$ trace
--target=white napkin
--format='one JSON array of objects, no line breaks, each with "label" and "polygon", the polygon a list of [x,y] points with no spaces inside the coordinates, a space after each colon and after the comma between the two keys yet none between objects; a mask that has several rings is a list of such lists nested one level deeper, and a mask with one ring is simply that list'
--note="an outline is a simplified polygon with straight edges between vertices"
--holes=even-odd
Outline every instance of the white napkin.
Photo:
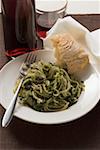
[{"label": "white napkin", "polygon": [[[81,45],[82,45],[89,55],[90,63],[95,67],[96,71],[100,73],[100,46],[98,43],[97,45],[96,39],[92,38],[94,37],[92,36],[90,31],[74,19],[72,17],[68,16],[69,17],[66,17],[62,19],[58,19],[54,26],[49,30],[46,37],[43,41],[44,41],[44,47],[45,49],[49,49],[53,50],[53,46],[51,41],[51,37],[56,34],[61,33],[66,33],[66,32],[70,34],[71,34],[72,37]],[[97,38],[99,38],[98,36]]]}]

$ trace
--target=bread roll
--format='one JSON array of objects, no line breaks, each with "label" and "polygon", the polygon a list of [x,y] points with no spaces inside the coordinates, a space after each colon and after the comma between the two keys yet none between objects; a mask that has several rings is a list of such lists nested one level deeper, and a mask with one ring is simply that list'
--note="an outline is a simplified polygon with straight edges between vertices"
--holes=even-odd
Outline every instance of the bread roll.
[{"label": "bread roll", "polygon": [[53,45],[55,49],[55,56],[57,61],[57,65],[58,64],[64,68],[68,68],[67,69],[70,74],[75,74],[79,73],[86,67],[89,62],[88,54],[86,52],[83,48],[84,47],[80,46],[78,42],[76,41],[75,40],[70,34],[64,33],[62,34],[58,34],[53,36],[51,40],[52,40]]}]

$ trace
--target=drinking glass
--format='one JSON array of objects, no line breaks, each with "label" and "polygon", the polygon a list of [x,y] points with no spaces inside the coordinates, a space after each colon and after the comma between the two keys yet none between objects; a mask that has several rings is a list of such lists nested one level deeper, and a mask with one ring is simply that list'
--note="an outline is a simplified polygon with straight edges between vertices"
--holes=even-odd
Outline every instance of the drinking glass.
[{"label": "drinking glass", "polygon": [[54,25],[58,18],[63,18],[65,16],[67,5],[67,0],[36,0],[36,18],[37,24],[41,27],[49,29]]}]

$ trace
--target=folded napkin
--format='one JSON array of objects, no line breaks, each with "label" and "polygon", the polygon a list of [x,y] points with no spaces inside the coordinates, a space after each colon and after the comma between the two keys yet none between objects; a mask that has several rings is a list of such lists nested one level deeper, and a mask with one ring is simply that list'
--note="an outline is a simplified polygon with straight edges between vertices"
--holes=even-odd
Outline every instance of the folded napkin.
[{"label": "folded napkin", "polygon": [[88,52],[89,56],[90,62],[95,68],[98,73],[100,73],[100,50],[96,41],[92,36],[90,31],[74,19],[72,17],[68,16],[69,17],[66,17],[62,19],[58,19],[54,26],[47,32],[47,35],[45,39],[44,37],[43,44],[44,42],[44,47],[45,49],[49,49],[53,50],[53,46],[51,41],[51,37],[56,34],[61,33],[66,33],[66,32],[70,34],[71,34],[71,35],[79,44],[83,46],[86,51]]}]

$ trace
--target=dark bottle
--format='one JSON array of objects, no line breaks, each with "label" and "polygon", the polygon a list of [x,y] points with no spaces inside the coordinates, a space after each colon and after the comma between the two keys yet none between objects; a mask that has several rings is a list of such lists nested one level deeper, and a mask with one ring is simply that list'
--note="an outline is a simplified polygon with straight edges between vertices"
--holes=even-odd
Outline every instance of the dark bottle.
[{"label": "dark bottle", "polygon": [[5,49],[8,50],[12,50],[18,48],[42,48],[42,41],[37,34],[36,29],[36,20],[35,5],[35,1],[33,0],[2,0],[2,8],[4,31]]}]

